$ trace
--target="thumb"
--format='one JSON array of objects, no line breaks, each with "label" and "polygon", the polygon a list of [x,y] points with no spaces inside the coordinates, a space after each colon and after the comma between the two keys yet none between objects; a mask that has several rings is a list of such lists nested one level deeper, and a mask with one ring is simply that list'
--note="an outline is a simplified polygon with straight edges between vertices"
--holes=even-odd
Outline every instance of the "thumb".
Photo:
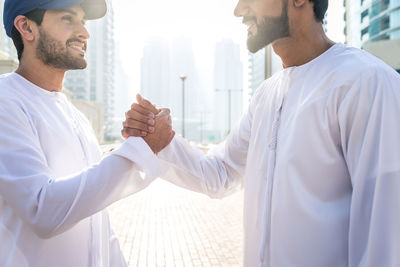
[{"label": "thumb", "polygon": [[139,94],[137,94],[136,97],[136,99],[139,105],[156,115],[157,113],[158,115],[159,111],[151,102],[146,99],[145,99]]}]

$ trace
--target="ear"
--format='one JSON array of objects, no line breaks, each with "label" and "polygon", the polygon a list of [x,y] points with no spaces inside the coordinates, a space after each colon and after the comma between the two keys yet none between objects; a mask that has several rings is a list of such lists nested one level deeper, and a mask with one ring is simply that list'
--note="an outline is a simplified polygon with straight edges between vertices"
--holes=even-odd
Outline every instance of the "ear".
[{"label": "ear", "polygon": [[15,28],[18,30],[21,35],[22,39],[28,41],[33,41],[35,38],[35,31],[37,31],[37,27],[36,23],[30,20],[26,17],[22,15],[20,15],[15,18],[14,23]]},{"label": "ear", "polygon": [[293,3],[294,7],[299,8],[303,7],[306,3],[306,2],[310,0],[293,0]]}]

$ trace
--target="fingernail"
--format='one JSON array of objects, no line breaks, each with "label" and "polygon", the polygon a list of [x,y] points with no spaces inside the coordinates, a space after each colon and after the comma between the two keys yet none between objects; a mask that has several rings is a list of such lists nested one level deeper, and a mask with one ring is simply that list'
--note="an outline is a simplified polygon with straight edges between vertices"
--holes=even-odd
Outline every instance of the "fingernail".
[{"label": "fingernail", "polygon": [[153,113],[149,113],[149,117],[154,118],[155,118],[155,115]]},{"label": "fingernail", "polygon": [[150,126],[149,128],[148,126],[148,128],[151,133],[154,132],[155,128]]},{"label": "fingernail", "polygon": [[149,119],[148,122],[148,124],[152,125],[156,124],[155,123],[154,119]]},{"label": "fingernail", "polygon": [[147,132],[143,131],[141,133],[142,136],[146,136],[147,134]]}]

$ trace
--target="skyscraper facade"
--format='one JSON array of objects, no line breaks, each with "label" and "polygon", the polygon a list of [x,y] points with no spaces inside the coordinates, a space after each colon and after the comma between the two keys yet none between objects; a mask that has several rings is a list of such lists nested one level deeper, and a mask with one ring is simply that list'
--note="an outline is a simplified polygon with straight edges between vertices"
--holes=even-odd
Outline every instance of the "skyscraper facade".
[{"label": "skyscraper facade", "polygon": [[143,50],[143,55],[141,61],[141,84],[140,89],[141,93],[145,98],[149,99],[158,106],[163,107],[168,107],[172,108],[173,98],[177,96],[172,93],[170,89],[170,49],[168,40],[160,38],[153,38],[148,40]]},{"label": "skyscraper facade", "polygon": [[213,123],[216,141],[222,140],[229,132],[239,120],[243,112],[243,65],[240,58],[240,46],[232,41],[231,39],[226,39],[216,44],[214,56],[214,100]]},{"label": "skyscraper facade", "polygon": [[[193,51],[192,40],[184,37],[180,37],[168,41],[160,38],[154,38],[148,41],[143,50],[143,56],[141,60],[141,86],[140,91],[143,96],[149,99],[158,106],[171,108],[174,128],[178,134],[183,134],[183,129],[182,118],[184,117],[185,138],[198,142],[202,139],[200,130],[202,112],[204,108],[204,93],[199,78]],[[184,82],[185,90],[185,96],[183,102],[183,86],[181,78],[182,75],[186,77]]]},{"label": "skyscraper facade", "polygon": [[346,28],[345,30],[347,43],[357,47],[363,47],[365,44],[385,40],[391,40],[400,39],[400,0],[360,0],[356,1],[352,0],[345,0],[346,10]]},{"label": "skyscraper facade", "polygon": [[380,58],[394,68],[400,73],[400,0],[361,0],[357,1],[351,0],[345,0],[345,4],[346,12],[345,16],[346,22],[345,32],[346,36],[346,42],[350,45],[364,49]]},{"label": "skyscraper facade", "polygon": [[249,76],[248,74],[249,80],[249,93],[251,97],[256,90],[262,83],[263,81],[282,69],[282,63],[280,58],[275,53],[271,45],[270,45],[254,54],[250,53],[248,57],[249,62],[248,66]]},{"label": "skyscraper facade", "polygon": [[87,22],[87,27],[91,36],[88,42],[88,49],[87,53],[88,67],[83,70],[68,71],[65,78],[64,87],[72,93],[72,99],[77,100],[101,103],[104,110],[104,141],[110,141],[115,138],[113,129],[114,125],[113,121],[114,117],[115,101],[115,54],[114,31],[114,12],[112,6],[109,4],[107,15],[101,19]]},{"label": "skyscraper facade", "polygon": [[17,59],[17,55],[16,50],[12,42],[11,38],[10,38],[6,35],[4,27],[2,21],[3,23],[3,16],[4,0],[0,0],[0,19],[1,23],[0,32],[0,74],[7,73],[12,71],[16,69],[18,65]]}]

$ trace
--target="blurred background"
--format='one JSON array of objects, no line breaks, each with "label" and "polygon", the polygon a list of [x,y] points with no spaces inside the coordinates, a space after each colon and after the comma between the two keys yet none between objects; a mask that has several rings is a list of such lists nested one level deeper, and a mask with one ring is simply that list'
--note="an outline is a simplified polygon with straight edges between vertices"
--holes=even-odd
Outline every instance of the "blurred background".
[{"label": "blurred background", "polygon": [[[91,36],[89,43],[87,57],[89,62],[88,69],[68,72],[64,83],[65,91],[79,109],[84,112],[92,123],[100,143],[121,142],[120,131],[125,112],[135,100],[135,95],[139,92],[160,107],[168,107],[172,110],[174,130],[195,143],[208,144],[221,142],[240,118],[256,88],[266,79],[282,68],[280,58],[268,47],[253,55],[247,52],[246,47],[247,30],[239,18],[232,16],[236,1],[230,0],[148,0],[144,1],[130,0],[109,1],[109,11],[105,17],[96,21],[89,21],[87,25]],[[331,0],[324,26],[328,35],[332,40],[368,50],[385,61],[396,69],[400,70],[400,0]],[[16,54],[12,42],[0,28],[0,74],[11,71],[17,67]],[[4,0],[0,0],[0,5],[3,9]]]},{"label": "blurred background", "polygon": [[[122,141],[120,134],[125,112],[135,100],[136,93],[140,93],[159,107],[171,108],[174,130],[206,151],[211,146],[223,140],[238,121],[258,86],[267,78],[282,69],[280,58],[268,47],[255,54],[248,53],[246,47],[247,31],[240,19],[233,16],[236,0],[144,0],[116,0],[110,2],[108,14],[104,18],[86,23],[90,33],[87,57],[89,63],[87,69],[67,72],[63,90],[71,100],[90,120],[104,151],[108,151]],[[212,200],[205,196],[178,188],[161,180],[157,180],[148,188],[109,207],[111,224],[120,242],[128,266],[241,266],[243,251],[243,228],[242,223],[243,195],[240,191],[222,200]],[[400,73],[400,0],[331,0],[323,28],[332,40],[367,50],[383,60]],[[5,36],[4,28],[0,26],[0,74],[14,71],[18,65],[16,52],[11,40]],[[4,0],[0,0],[0,16],[3,15]]]}]

